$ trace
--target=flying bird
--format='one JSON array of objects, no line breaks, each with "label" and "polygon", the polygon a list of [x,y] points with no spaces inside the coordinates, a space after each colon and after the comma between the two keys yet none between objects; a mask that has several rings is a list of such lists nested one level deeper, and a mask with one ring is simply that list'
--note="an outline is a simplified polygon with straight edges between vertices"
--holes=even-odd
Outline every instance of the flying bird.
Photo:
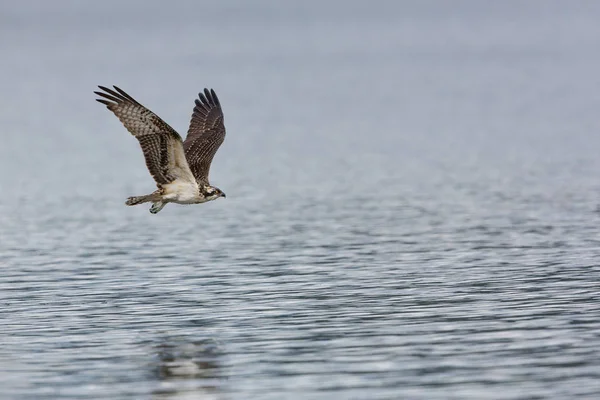
[{"label": "flying bird", "polygon": [[181,136],[163,120],[117,86],[113,86],[114,90],[99,85],[100,90],[93,92],[102,98],[96,100],[104,105],[116,115],[125,127],[139,142],[143,152],[147,168],[157,184],[158,189],[149,195],[129,197],[125,204],[131,206],[151,202],[150,213],[157,214],[167,203],[190,204],[199,204],[226,196],[224,192],[218,188],[210,185],[208,177],[211,163],[215,154],[225,138],[224,118],[219,100],[214,90],[204,89],[195,103],[186,139],[183,141]]}]

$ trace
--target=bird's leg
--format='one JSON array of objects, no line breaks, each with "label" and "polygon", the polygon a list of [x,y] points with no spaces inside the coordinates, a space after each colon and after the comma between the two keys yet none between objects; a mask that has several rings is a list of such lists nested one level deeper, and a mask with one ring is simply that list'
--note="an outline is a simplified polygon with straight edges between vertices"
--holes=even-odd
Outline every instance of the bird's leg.
[{"label": "bird's leg", "polygon": [[154,214],[158,213],[166,204],[165,202],[159,201],[153,203],[150,209],[150,212]]}]

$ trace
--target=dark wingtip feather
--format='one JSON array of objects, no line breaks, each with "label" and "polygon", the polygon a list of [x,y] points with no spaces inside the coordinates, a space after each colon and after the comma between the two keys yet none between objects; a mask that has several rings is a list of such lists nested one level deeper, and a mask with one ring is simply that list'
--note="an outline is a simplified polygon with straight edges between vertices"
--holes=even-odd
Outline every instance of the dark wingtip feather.
[{"label": "dark wingtip feather", "polygon": [[121,96],[120,94],[109,88],[103,86],[99,86],[105,93],[98,93],[101,95],[106,95],[107,93],[112,96],[118,98],[122,97]]},{"label": "dark wingtip feather", "polygon": [[199,93],[199,97],[202,103],[208,106],[209,105],[210,105],[208,101],[206,96],[202,93]]},{"label": "dark wingtip feather", "polygon": [[220,106],[220,103],[214,90],[212,89],[204,88],[203,92],[199,93],[199,97],[205,105],[209,107],[209,108],[216,107]]},{"label": "dark wingtip feather", "polygon": [[111,105],[115,103],[108,102],[110,101],[107,100],[101,99],[97,99],[95,100],[107,106],[107,108],[110,108]]},{"label": "dark wingtip feather", "polygon": [[119,103],[123,101],[115,92],[114,96],[112,93],[110,94],[105,93],[101,92],[95,92],[97,95],[109,100],[118,104]]},{"label": "dark wingtip feather", "polygon": [[204,113],[208,112],[208,110],[207,106],[200,101],[201,100],[196,99],[195,102],[196,107],[194,109],[196,110],[197,108],[199,112],[201,109]]},{"label": "dark wingtip feather", "polygon": [[213,90],[215,89],[212,89],[210,90],[214,101],[215,105],[220,106],[220,102],[217,96],[215,91]]},{"label": "dark wingtip feather", "polygon": [[126,102],[130,102],[134,104],[142,105],[134,99],[124,91],[118,87],[113,85],[114,90],[108,88],[104,86],[99,85],[98,87],[104,92],[93,92],[101,96],[117,103]]},{"label": "dark wingtip feather", "polygon": [[123,90],[115,85],[113,85],[113,88],[121,95],[126,99],[136,104],[139,104],[135,99]]}]

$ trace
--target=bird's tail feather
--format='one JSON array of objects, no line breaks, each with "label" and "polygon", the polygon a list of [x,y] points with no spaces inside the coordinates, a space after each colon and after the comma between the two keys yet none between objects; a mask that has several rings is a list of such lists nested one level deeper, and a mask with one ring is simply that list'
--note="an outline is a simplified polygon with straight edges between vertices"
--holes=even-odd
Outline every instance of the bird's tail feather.
[{"label": "bird's tail feather", "polygon": [[160,196],[157,192],[148,195],[138,196],[129,197],[125,203],[127,206],[131,206],[140,204],[148,202],[154,202],[160,200]]}]

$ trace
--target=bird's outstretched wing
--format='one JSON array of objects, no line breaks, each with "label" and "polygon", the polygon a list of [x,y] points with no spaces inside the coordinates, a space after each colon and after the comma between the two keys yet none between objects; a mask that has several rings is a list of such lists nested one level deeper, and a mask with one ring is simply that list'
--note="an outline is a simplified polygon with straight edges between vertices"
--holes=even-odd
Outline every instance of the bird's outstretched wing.
[{"label": "bird's outstretched wing", "polygon": [[220,103],[214,90],[204,89],[204,93],[199,93],[199,100],[196,99],[191,120],[186,139],[183,144],[187,161],[194,176],[197,182],[203,184],[209,185],[208,177],[210,166],[214,156],[220,146],[223,142],[226,135],[223,115]]},{"label": "bird's outstretched wing", "polygon": [[179,134],[159,117],[138,102],[120,88],[113,86],[114,90],[99,85],[100,90],[93,93],[104,98],[95,100],[106,105],[108,109],[116,115],[130,133],[138,139],[142,149],[148,169],[159,187],[172,182],[177,179],[183,179],[194,183],[194,178],[186,161],[181,138]]}]

